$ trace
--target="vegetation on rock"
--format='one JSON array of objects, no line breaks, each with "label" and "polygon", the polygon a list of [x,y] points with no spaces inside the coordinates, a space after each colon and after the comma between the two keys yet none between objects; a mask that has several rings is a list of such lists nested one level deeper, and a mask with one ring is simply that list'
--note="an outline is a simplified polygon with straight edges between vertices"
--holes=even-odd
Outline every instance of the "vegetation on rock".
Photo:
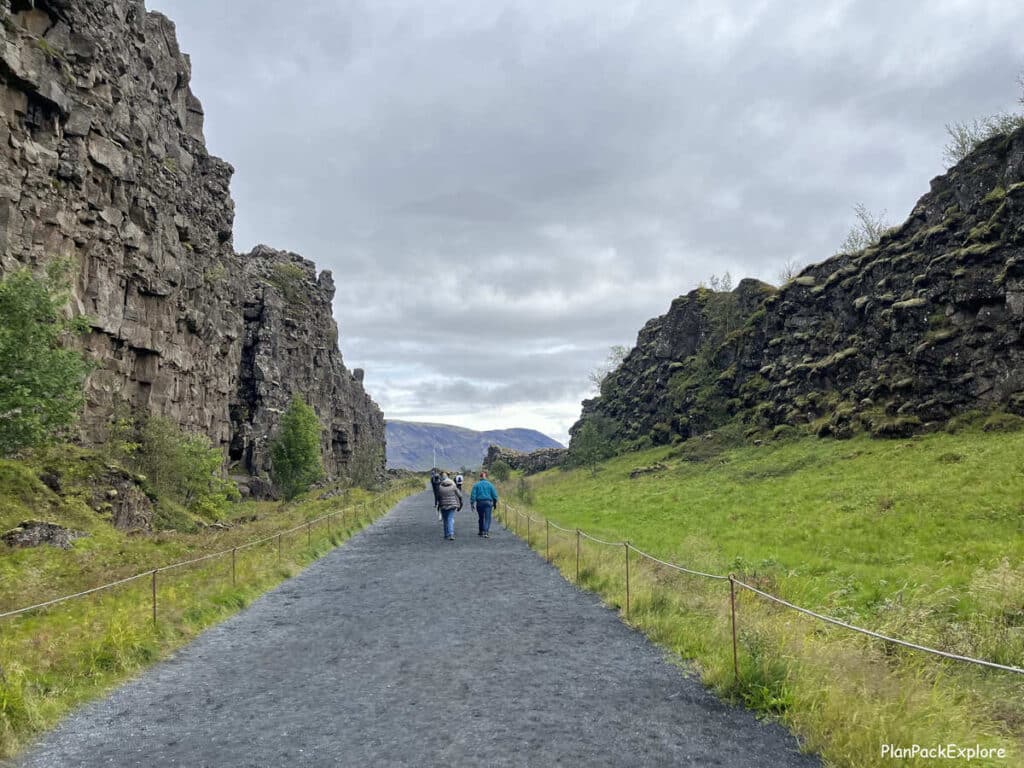
[{"label": "vegetation on rock", "polygon": [[67,265],[55,262],[44,277],[37,277],[23,269],[5,276],[0,282],[0,456],[9,456],[22,449],[53,441],[68,433],[84,402],[83,386],[89,367],[78,350],[63,347],[61,343],[65,336],[81,333],[88,329],[88,320],[82,317],[69,320],[64,310],[67,300]]},{"label": "vegetation on rock", "polygon": [[321,426],[316,414],[299,395],[294,395],[288,408],[280,419],[279,431],[271,446],[272,468],[272,478],[285,499],[289,500],[306,491],[323,477],[323,468],[321,450]]}]

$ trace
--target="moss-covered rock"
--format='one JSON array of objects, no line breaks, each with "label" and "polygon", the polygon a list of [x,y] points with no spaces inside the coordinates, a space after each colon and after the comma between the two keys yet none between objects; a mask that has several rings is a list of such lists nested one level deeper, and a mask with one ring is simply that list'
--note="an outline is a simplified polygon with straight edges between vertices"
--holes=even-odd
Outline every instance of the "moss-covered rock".
[{"label": "moss-covered rock", "polygon": [[735,417],[768,430],[781,425],[807,427],[824,436],[844,437],[864,428],[879,437],[899,437],[941,424],[972,409],[1024,414],[1024,371],[1024,257],[1024,130],[988,143],[934,182],[905,223],[859,254],[841,254],[811,266],[777,293],[754,281],[744,281],[732,295],[701,290],[676,299],[667,314],[646,324],[635,347],[599,398],[584,404],[584,414],[602,413],[623,423],[631,440],[662,435],[667,424],[673,436],[691,438]]}]

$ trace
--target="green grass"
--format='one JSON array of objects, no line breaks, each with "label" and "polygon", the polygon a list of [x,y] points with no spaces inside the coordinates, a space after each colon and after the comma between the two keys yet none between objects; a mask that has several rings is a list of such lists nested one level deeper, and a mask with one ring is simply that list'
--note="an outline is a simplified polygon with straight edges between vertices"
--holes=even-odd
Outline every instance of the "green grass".
[{"label": "green grass", "polygon": [[[553,471],[530,479],[531,510],[564,527],[581,529],[608,540],[624,540],[663,559],[719,574],[729,573],[793,602],[875,630],[934,647],[1015,666],[1024,666],[1024,433],[966,429],[957,434],[933,434],[901,441],[804,439],[771,446],[707,450],[689,444],[622,456],[606,463],[598,473]],[[781,717],[805,742],[835,766],[881,765],[881,743],[943,744],[951,741],[1007,748],[1012,756],[991,765],[1020,765],[1024,751],[1024,677],[941,660],[874,641],[773,606],[750,593],[739,594],[740,683],[734,681],[728,607],[728,584],[697,579],[633,560],[630,621],[683,658],[693,661],[709,686],[762,712]],[[583,541],[581,583],[624,609],[624,552]],[[569,578],[575,578],[575,538],[554,534],[552,557]],[[543,552],[546,546],[544,527],[534,523],[531,542]],[[630,480],[630,470],[663,463],[663,470]]]},{"label": "green grass", "polygon": [[238,546],[276,533],[332,512],[339,512],[329,525],[324,521],[281,538],[279,558],[277,539],[237,553],[234,584],[230,555],[157,575],[157,624],[152,621],[152,583],[149,578],[0,622],[0,758],[12,756],[76,705],[101,695],[196,636],[201,631],[246,607],[251,601],[341,543],[421,483],[397,485],[374,504],[370,492],[354,489],[332,499],[309,498],[290,504],[252,502],[235,505],[231,528],[194,533],[128,534],[115,530],[90,508],[84,495],[77,497],[73,465],[63,473],[64,491],[60,497],[38,481],[32,464],[0,460],[0,532],[28,519],[41,519],[85,531],[90,537],[77,540],[69,552],[48,546],[15,550],[0,545],[0,613],[97,586],[147,570]]}]

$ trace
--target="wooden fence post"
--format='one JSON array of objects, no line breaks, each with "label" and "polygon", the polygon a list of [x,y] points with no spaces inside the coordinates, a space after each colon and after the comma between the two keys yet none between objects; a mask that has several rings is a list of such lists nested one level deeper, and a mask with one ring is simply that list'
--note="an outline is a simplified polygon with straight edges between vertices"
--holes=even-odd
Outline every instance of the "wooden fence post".
[{"label": "wooden fence post", "polygon": [[630,610],[630,560],[629,556],[630,548],[629,542],[628,541],[624,543],[625,549],[625,571],[626,583],[625,614],[627,619],[629,618]]},{"label": "wooden fence post", "polygon": [[731,572],[729,575],[730,591],[731,621],[734,668],[735,680],[738,686],[740,680],[738,666],[737,634],[736,623],[735,590],[735,581],[734,576]]},{"label": "wooden fence post", "polygon": [[576,529],[576,583],[579,584],[580,574],[580,557],[581,535],[580,529]]}]

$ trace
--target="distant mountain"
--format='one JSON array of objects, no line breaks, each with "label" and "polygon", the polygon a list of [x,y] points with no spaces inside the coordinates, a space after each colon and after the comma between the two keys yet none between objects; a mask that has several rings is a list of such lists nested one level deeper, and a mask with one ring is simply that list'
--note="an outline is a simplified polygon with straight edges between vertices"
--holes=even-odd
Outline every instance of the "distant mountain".
[{"label": "distant mountain", "polygon": [[425,470],[431,469],[435,454],[438,467],[451,469],[466,468],[475,469],[480,467],[489,445],[498,445],[516,450],[529,452],[541,448],[562,447],[560,443],[535,430],[514,428],[479,432],[451,425],[401,421],[388,419],[386,423],[387,455],[387,468]]}]

